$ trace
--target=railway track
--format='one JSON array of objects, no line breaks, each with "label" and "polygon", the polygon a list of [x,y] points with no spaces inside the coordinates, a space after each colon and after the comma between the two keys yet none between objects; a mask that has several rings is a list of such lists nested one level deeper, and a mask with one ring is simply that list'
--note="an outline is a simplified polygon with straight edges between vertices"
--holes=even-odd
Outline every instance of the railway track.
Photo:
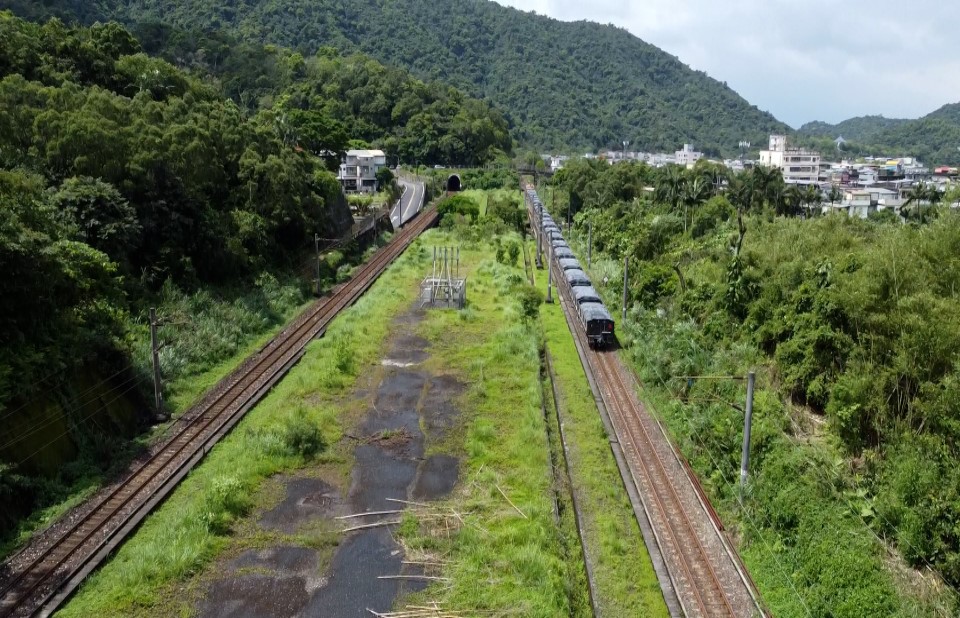
[{"label": "railway track", "polygon": [[[633,376],[622,365],[616,352],[591,349],[576,317],[576,303],[555,264],[550,263],[557,286],[557,293],[587,372],[592,375],[610,420],[610,426],[626,464],[621,468],[625,482],[635,486],[640,505],[634,505],[639,515],[645,513],[662,557],[669,583],[663,585],[665,592],[670,591],[679,607],[673,606],[670,613],[699,618],[763,616],[764,612],[756,588],[732,547],[727,544],[721,533],[722,525],[686,466],[657,421],[646,412],[635,393]],[[532,209],[528,203],[528,219],[536,234],[539,229]]]},{"label": "railway track", "polygon": [[176,486],[185,475],[300,358],[307,343],[322,334],[331,320],[366,291],[393,260],[421,233],[436,222],[437,212],[430,207],[404,228],[347,282],[313,305],[268,344],[214,388],[212,392],[182,417],[176,433],[159,447],[123,480],[100,494],[93,505],[74,513],[52,532],[20,552],[5,564],[0,582],[0,618],[16,618],[50,614]]},{"label": "railway track", "polygon": [[[762,615],[751,589],[752,583],[744,575],[720,536],[718,527],[702,504],[683,466],[659,426],[642,407],[634,392],[632,379],[621,364],[616,351],[592,350],[575,319],[567,319],[599,388],[633,483],[638,491],[684,615],[691,617],[742,617]],[[572,311],[573,300],[564,285],[558,289],[566,312]]]}]

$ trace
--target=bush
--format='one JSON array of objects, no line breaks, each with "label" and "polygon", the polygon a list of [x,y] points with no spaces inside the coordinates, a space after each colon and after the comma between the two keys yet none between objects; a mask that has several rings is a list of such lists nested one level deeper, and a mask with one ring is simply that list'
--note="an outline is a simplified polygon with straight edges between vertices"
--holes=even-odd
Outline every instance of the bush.
[{"label": "bush", "polygon": [[521,245],[517,242],[510,242],[507,248],[509,259],[509,263],[512,267],[512,265],[516,265],[521,251]]},{"label": "bush", "polygon": [[445,219],[453,215],[460,215],[475,222],[479,216],[479,205],[473,200],[463,195],[455,195],[442,199],[437,206],[437,211],[440,217]]},{"label": "bush", "polygon": [[302,410],[297,410],[286,419],[282,432],[282,439],[288,453],[292,455],[298,455],[308,459],[326,450],[327,445],[319,426],[308,419]]},{"label": "bush", "polygon": [[212,486],[208,489],[203,507],[201,519],[211,533],[221,535],[228,533],[233,521],[247,512],[251,505],[248,492],[241,482],[236,477],[220,477],[215,479]]},{"label": "bush", "polygon": [[517,291],[517,295],[523,316],[528,319],[535,319],[538,315],[540,305],[543,301],[543,297],[540,291],[535,287],[528,284],[523,284]]}]

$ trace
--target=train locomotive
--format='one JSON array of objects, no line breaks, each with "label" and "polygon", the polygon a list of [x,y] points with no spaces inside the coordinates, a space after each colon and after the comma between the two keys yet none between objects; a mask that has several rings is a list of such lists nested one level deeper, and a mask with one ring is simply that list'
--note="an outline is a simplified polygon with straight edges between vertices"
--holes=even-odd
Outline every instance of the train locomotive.
[{"label": "train locomotive", "polygon": [[562,274],[563,283],[575,301],[578,319],[592,348],[604,348],[613,344],[615,339],[615,322],[570,248],[564,239],[560,228],[545,208],[535,190],[527,189],[527,199],[537,217],[535,223],[540,229],[540,233],[546,242],[550,243],[551,254]]}]

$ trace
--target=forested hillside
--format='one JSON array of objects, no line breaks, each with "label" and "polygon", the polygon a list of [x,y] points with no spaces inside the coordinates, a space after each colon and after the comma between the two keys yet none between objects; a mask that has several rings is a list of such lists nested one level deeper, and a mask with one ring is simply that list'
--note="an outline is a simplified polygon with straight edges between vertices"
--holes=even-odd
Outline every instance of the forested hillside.
[{"label": "forested hillside", "polygon": [[[62,15],[76,8],[78,18],[89,20],[97,15],[118,18],[135,29],[160,23],[188,32],[222,30],[249,42],[277,44],[292,47],[310,56],[322,46],[366,52],[386,64],[406,67],[421,78],[442,80],[486,99],[506,111],[515,126],[517,140],[530,147],[590,149],[618,147],[625,138],[636,149],[672,151],[689,141],[709,154],[734,153],[740,139],[762,144],[769,133],[787,131],[787,126],[749,104],[727,86],[690,69],[674,57],[620,29],[587,22],[566,23],[501,6],[486,0],[397,0],[261,0],[228,4],[206,0],[171,3],[165,0],[114,0],[97,3],[98,10],[67,0],[53,0],[48,4]],[[4,0],[0,4],[36,13],[21,0]]]},{"label": "forested hillside", "polygon": [[845,152],[853,154],[885,154],[889,156],[915,156],[928,165],[960,165],[960,103],[946,105],[922,118],[913,120],[884,118],[880,116],[872,116],[853,118],[834,125],[821,122],[813,122],[803,125],[797,133],[798,138],[816,140],[816,145],[826,151],[831,148],[829,141],[841,135],[848,141]]},{"label": "forested hillside", "polygon": [[893,119],[880,116],[863,116],[846,120],[834,125],[820,121],[814,121],[805,124],[798,129],[797,133],[803,136],[826,137],[833,139],[841,136],[850,141],[865,142],[869,143],[885,130],[909,122],[907,119]]}]

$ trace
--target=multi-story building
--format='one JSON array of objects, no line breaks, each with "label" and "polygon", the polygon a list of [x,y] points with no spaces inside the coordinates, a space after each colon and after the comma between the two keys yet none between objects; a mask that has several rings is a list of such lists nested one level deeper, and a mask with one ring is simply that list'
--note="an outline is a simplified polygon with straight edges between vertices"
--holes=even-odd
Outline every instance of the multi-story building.
[{"label": "multi-story building", "polygon": [[684,144],[682,150],[679,151],[675,151],[675,160],[677,165],[688,167],[692,167],[697,161],[703,157],[703,153],[694,150],[692,144]]},{"label": "multi-story building", "polygon": [[786,136],[782,135],[771,135],[769,139],[769,149],[760,151],[760,164],[766,167],[774,167],[781,170],[785,182],[791,184],[815,184],[819,182],[821,157],[819,152],[787,147]]},{"label": "multi-story building", "polygon": [[380,150],[348,150],[339,168],[338,179],[344,192],[359,192],[374,193],[377,189],[377,182],[376,175],[379,170],[386,166],[386,157],[384,152]]}]

